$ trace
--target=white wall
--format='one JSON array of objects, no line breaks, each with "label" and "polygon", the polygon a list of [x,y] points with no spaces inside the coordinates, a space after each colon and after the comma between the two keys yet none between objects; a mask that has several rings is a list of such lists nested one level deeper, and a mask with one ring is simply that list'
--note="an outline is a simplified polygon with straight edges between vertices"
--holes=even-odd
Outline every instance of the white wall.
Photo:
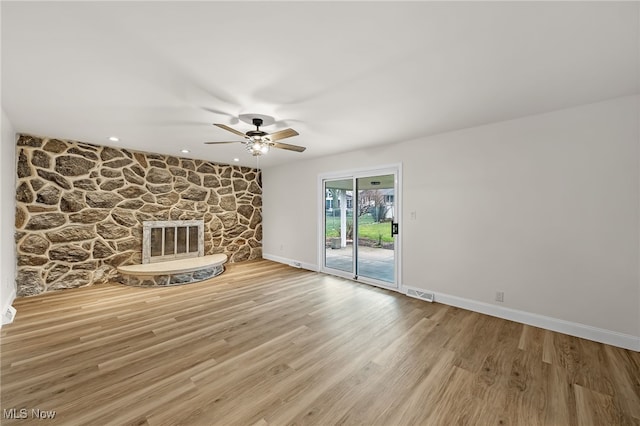
[{"label": "white wall", "polygon": [[15,280],[16,270],[16,261],[14,237],[15,191],[16,168],[15,170],[16,158],[15,152],[16,146],[16,139],[14,130],[4,110],[2,111],[0,150],[0,187],[2,196],[0,200],[0,316],[4,314],[15,298],[16,292]]},{"label": "white wall", "polygon": [[[398,162],[403,163],[403,248],[402,285],[433,291],[445,301],[459,301],[458,305],[518,320],[524,314],[523,321],[640,350],[640,286],[639,279],[640,207],[639,96],[633,96],[409,141],[391,146],[355,152],[266,169],[263,174],[264,196],[263,216],[265,256],[317,266],[318,174]],[[506,293],[502,304],[493,301],[496,290]],[[412,211],[416,213],[416,220],[409,220]]]}]

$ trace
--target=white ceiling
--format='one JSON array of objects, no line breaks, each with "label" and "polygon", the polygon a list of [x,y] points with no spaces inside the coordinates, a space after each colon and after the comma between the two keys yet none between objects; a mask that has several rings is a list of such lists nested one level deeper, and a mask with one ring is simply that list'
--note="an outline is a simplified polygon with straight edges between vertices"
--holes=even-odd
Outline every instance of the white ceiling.
[{"label": "white ceiling", "polygon": [[[233,135],[210,124],[225,123],[245,132],[252,127],[232,117],[251,112],[274,116],[278,122],[264,131],[293,127],[301,135],[284,141],[309,147],[303,154],[275,149],[259,161],[262,167],[376,145],[400,142],[432,134],[554,110],[639,92],[639,2],[512,2],[406,2],[15,2],[2,1],[2,106],[17,131],[175,155],[184,147],[192,152],[183,156],[228,163],[237,156],[243,165],[257,165],[240,144],[210,146],[203,141],[235,139]],[[106,139],[112,134],[121,138],[116,144]]]}]

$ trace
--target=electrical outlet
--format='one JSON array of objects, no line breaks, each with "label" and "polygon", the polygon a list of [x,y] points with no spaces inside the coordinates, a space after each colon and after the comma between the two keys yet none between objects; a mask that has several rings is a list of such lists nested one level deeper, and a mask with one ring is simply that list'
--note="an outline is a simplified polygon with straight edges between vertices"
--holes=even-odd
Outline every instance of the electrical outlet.
[{"label": "electrical outlet", "polygon": [[500,302],[504,302],[504,292],[496,292],[495,301]]},{"label": "electrical outlet", "polygon": [[284,247],[284,246],[282,243],[280,246],[280,251],[283,251]]},{"label": "electrical outlet", "polygon": [[410,214],[411,221],[412,220],[416,220],[417,216],[417,215],[416,211],[412,211]]}]

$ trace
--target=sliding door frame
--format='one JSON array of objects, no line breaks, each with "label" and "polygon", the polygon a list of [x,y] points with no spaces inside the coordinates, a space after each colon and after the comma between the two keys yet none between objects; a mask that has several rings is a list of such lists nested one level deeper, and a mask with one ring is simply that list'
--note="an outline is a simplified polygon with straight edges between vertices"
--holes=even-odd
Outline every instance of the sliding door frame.
[{"label": "sliding door frame", "polygon": [[[317,259],[319,272],[346,278],[356,281],[400,292],[402,291],[402,246],[401,242],[403,230],[402,217],[402,163],[391,164],[372,167],[351,169],[342,171],[323,173],[318,176],[318,204],[317,208],[318,216],[318,254]],[[325,237],[325,193],[324,182],[330,180],[353,179],[353,186],[354,198],[357,198],[357,191],[356,182],[358,178],[381,175],[395,174],[394,197],[394,221],[399,223],[399,233],[395,236],[394,255],[394,283],[388,283],[356,275],[356,271],[347,272],[325,267],[326,244]],[[357,250],[354,242],[352,261],[355,269]],[[354,233],[356,229],[354,224]]]}]

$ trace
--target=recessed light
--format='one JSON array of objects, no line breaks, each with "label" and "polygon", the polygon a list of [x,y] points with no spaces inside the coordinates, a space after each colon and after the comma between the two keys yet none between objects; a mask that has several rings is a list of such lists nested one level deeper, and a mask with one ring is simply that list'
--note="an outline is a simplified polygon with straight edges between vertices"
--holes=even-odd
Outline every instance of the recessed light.
[{"label": "recessed light", "polygon": [[234,162],[238,162],[241,160],[238,158],[234,158],[233,160]]},{"label": "recessed light", "polygon": [[186,149],[181,149],[180,151],[181,153],[185,153],[185,154],[190,152],[190,150]]},{"label": "recessed light", "polygon": [[110,136],[112,137],[109,137],[109,140],[113,142],[118,142],[119,140],[119,138],[114,136]]}]

